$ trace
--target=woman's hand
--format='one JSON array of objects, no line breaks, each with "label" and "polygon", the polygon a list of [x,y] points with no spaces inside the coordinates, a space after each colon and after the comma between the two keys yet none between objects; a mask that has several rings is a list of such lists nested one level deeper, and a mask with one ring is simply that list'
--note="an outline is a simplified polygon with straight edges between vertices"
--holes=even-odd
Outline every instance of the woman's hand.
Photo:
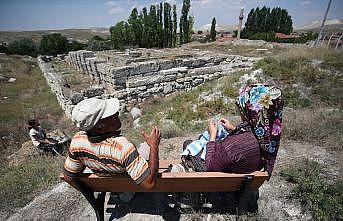
[{"label": "woman's hand", "polygon": [[221,117],[220,122],[227,130],[234,130],[236,128],[228,119],[222,118]]},{"label": "woman's hand", "polygon": [[208,128],[208,129],[210,136],[210,141],[215,141],[217,132],[217,127],[216,123],[212,121],[209,125]]}]

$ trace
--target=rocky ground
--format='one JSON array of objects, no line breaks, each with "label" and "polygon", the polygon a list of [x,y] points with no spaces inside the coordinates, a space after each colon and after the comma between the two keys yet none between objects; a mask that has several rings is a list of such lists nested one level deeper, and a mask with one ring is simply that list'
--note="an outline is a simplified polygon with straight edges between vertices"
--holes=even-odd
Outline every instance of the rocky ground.
[{"label": "rocky ground", "polygon": [[[279,175],[280,169],[301,161],[308,159],[317,161],[323,165],[329,180],[334,179],[342,173],[342,164],[340,161],[342,154],[328,151],[322,147],[309,144],[305,144],[289,140],[283,142],[279,151],[277,163],[272,178],[264,183],[259,190],[258,210],[256,213],[241,215],[240,220],[312,220],[311,214],[307,211],[302,210],[300,203],[290,198],[292,184],[288,183]],[[121,203],[115,195],[106,194],[106,220],[235,220],[235,215],[222,206],[224,204],[223,197],[217,194],[212,196],[213,204],[211,209],[207,208],[196,211],[192,209],[182,210],[173,208],[170,200],[166,194],[158,193],[137,193],[133,201],[126,203]],[[61,183],[37,197],[29,204],[8,219],[8,221],[23,220],[96,220],[94,211],[81,194],[65,183]],[[191,135],[184,137],[180,137],[162,140],[160,150],[160,159],[177,159],[179,151],[174,147],[181,147],[184,140],[195,137],[197,135]]]}]

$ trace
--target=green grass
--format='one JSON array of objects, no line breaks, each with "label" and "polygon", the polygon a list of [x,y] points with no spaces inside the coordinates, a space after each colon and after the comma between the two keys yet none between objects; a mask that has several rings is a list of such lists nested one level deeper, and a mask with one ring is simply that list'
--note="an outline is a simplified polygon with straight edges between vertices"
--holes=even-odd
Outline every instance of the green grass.
[{"label": "green grass", "polygon": [[27,125],[27,120],[34,117],[38,117],[44,129],[48,132],[61,126],[63,117],[63,112],[57,101],[55,96],[50,90],[36,62],[27,62],[23,60],[21,56],[6,56],[2,55],[0,58],[0,63],[5,65],[0,69],[0,73],[10,77],[14,77],[18,80],[12,83],[1,83],[0,88],[0,98],[7,97],[9,99],[0,99],[0,181],[0,207],[1,213],[5,212],[8,215],[12,214],[16,208],[23,206],[33,199],[36,194],[58,182],[58,175],[63,160],[57,157],[45,156],[37,156],[27,159],[19,165],[15,166],[9,166],[6,157],[18,150],[24,142],[29,140]]},{"label": "green grass", "polygon": [[310,209],[312,211],[313,215],[316,220],[343,220],[343,181],[341,180],[332,185],[328,184],[321,176],[321,165],[314,161],[307,160],[303,165],[299,165],[289,168],[284,168],[281,172],[281,176],[285,177],[287,181],[291,182],[295,184],[292,197],[299,198],[303,206]]},{"label": "green grass", "polygon": [[[320,102],[326,105],[333,106],[338,106],[342,107],[343,103],[343,77],[342,73],[343,69],[343,53],[331,50],[303,48],[304,49],[291,49],[280,54],[279,56],[267,57],[256,64],[255,68],[262,68],[266,74],[278,82],[278,84],[284,88],[285,101],[286,106],[295,107],[306,107]],[[311,64],[313,60],[321,61],[322,63],[315,65]],[[304,93],[300,93],[300,90],[309,92]]]},{"label": "green grass", "polygon": [[[221,98],[217,97],[211,100],[206,101],[199,97],[203,93],[210,93],[215,91],[219,91],[225,96],[235,98],[238,93],[238,88],[234,87],[234,85],[245,72],[240,71],[232,74],[231,76],[224,77],[204,84],[189,92],[180,92],[163,99],[153,99],[142,107],[142,112],[143,114],[140,120],[140,124],[142,129],[149,130],[152,125],[157,125],[161,130],[161,134],[163,138],[169,138],[178,136],[189,133],[200,133],[208,126],[208,120],[218,115],[224,116],[236,113],[235,105],[232,103],[227,103]],[[135,129],[130,128],[123,131],[133,142],[137,144],[143,141],[141,135],[141,129]],[[175,124],[167,124],[168,120],[172,120]]]},{"label": "green grass", "polygon": [[51,156],[41,155],[27,159],[24,163],[17,166],[13,166],[1,169],[0,190],[0,199],[1,197],[0,206],[1,210],[5,209],[9,213],[14,212],[16,208],[23,206],[33,199],[36,194],[59,182],[59,173],[64,160],[65,159]]},{"label": "green grass", "polygon": [[6,149],[13,152],[19,148],[23,142],[29,138],[26,127],[26,123],[28,119],[36,117],[40,118],[43,126],[48,131],[56,127],[45,127],[51,125],[63,116],[63,112],[57,101],[55,96],[46,83],[45,79],[36,63],[27,63],[23,61],[21,57],[17,56],[0,57],[0,62],[6,62],[6,70],[1,69],[0,73],[4,73],[6,71],[6,74],[17,79],[14,83],[1,83],[0,90],[1,97],[7,97],[9,98],[0,100],[0,137],[4,137],[0,151]]}]

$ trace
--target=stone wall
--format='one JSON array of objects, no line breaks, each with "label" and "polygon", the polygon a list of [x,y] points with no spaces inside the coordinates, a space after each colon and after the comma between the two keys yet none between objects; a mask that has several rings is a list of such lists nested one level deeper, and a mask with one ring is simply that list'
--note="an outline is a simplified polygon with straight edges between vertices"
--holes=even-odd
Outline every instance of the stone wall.
[{"label": "stone wall", "polygon": [[39,56],[37,60],[40,68],[51,90],[56,96],[57,100],[61,107],[65,112],[66,116],[71,117],[72,110],[75,105],[86,97],[92,97],[99,96],[101,97],[104,93],[104,88],[99,86],[94,86],[82,91],[75,91],[71,89],[68,83],[62,76],[63,73],[57,72],[53,67],[53,62],[48,59],[44,59],[43,57]]},{"label": "stone wall", "polygon": [[66,58],[67,63],[82,73],[90,75],[99,85],[89,91],[76,92],[67,87],[60,75],[54,71],[49,62],[44,62],[39,57],[39,62],[42,70],[49,84],[56,95],[62,107],[68,115],[75,104],[86,97],[98,96],[103,98],[116,97],[120,100],[122,108],[133,105],[153,96],[165,96],[174,92],[184,90],[190,90],[205,82],[227,75],[231,74],[238,70],[243,70],[250,69],[255,62],[259,60],[258,58],[246,57],[235,55],[216,54],[205,51],[193,50],[181,51],[177,49],[166,49],[162,50],[148,49],[138,49],[121,52],[115,51],[94,52],[82,50],[70,52]]}]

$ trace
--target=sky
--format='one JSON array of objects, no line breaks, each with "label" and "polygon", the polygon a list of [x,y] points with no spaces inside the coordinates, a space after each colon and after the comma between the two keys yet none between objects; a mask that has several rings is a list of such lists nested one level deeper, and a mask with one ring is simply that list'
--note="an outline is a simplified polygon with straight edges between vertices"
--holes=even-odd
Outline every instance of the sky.
[{"label": "sky", "polygon": [[[76,28],[99,27],[109,27],[122,20],[126,20],[134,6],[141,10],[145,5],[148,9],[151,4],[157,4],[161,1],[151,0],[0,0],[0,30],[38,30],[57,29]],[[237,24],[241,6],[244,7],[244,23],[248,13],[253,8],[266,6],[272,8],[277,6],[286,9],[292,17],[294,27],[303,25],[313,21],[322,19],[329,0],[191,0],[191,5],[190,14],[195,17],[195,31],[204,25],[211,23],[212,18],[216,17],[217,24],[222,25],[226,24],[231,25]],[[343,0],[332,0],[331,7],[328,16],[329,19],[343,19]],[[167,2],[177,5],[178,13],[179,18],[182,5],[182,0],[167,0]]]}]

